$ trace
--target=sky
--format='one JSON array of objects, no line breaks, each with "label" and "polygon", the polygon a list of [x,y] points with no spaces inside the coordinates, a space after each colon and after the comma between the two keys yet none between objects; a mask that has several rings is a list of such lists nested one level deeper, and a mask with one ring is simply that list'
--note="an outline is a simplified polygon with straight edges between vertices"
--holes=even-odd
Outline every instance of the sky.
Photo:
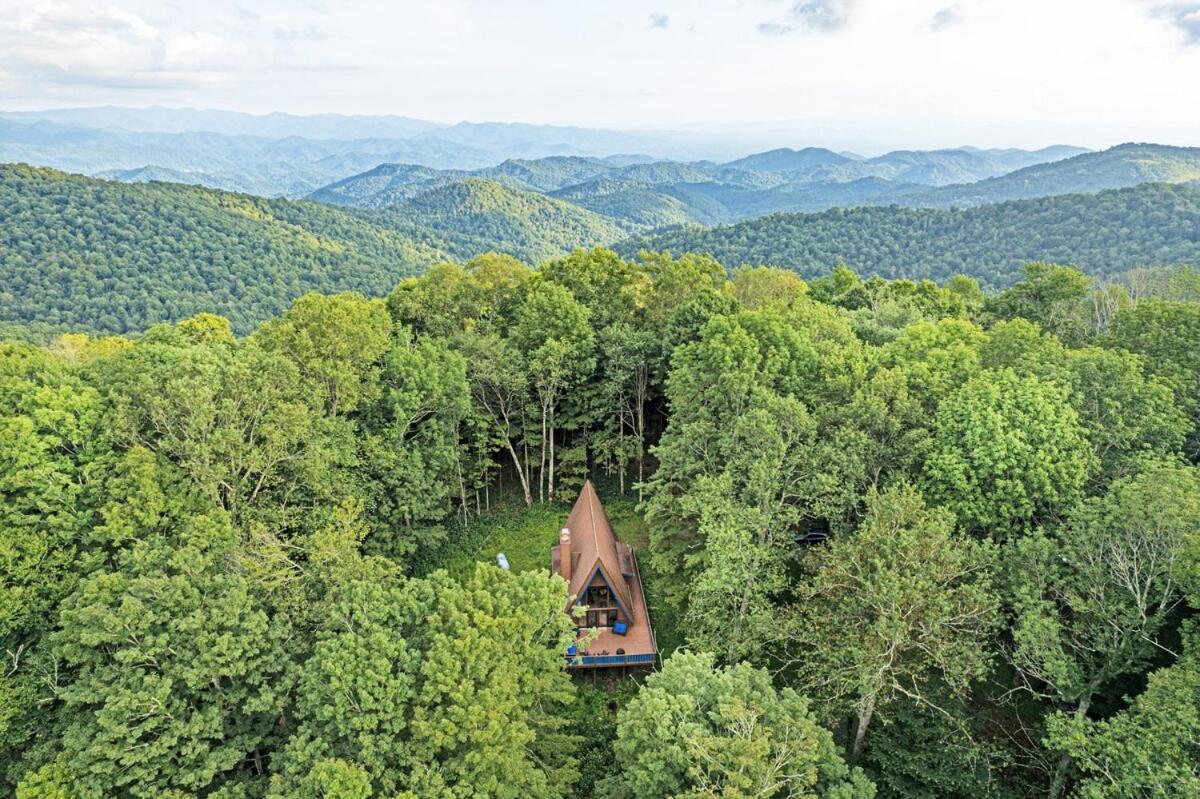
[{"label": "sky", "polygon": [[764,138],[804,137],[804,144],[853,146],[885,141],[896,146],[1040,146],[1063,141],[1093,147],[1131,140],[1200,145],[1200,2],[1161,0],[602,0],[341,0],[207,0],[203,2],[145,2],[141,0],[0,0],[0,110],[101,105],[198,107],[257,112],[394,114],[440,121],[513,121],[606,127],[720,131]]}]

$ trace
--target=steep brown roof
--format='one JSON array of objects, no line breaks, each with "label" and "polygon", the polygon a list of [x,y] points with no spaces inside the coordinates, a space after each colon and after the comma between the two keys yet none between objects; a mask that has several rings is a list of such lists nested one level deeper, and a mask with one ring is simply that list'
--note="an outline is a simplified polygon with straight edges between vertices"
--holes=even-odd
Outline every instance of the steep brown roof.
[{"label": "steep brown roof", "polygon": [[617,541],[607,517],[591,482],[587,480],[566,522],[571,536],[572,562],[569,592],[574,597],[582,596],[598,566],[627,613],[632,613],[633,602],[626,576],[632,572],[626,565],[632,562],[628,547]]}]

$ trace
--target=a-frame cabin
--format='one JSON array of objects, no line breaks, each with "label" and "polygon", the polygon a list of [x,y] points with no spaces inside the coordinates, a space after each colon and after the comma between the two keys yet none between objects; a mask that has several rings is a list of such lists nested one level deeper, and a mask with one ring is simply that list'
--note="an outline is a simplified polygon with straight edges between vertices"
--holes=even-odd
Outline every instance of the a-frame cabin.
[{"label": "a-frame cabin", "polygon": [[595,629],[596,636],[586,643],[578,643],[568,650],[568,668],[577,669],[635,666],[653,666],[657,657],[657,648],[635,554],[631,547],[617,540],[591,481],[586,481],[559,537],[559,544],[551,549],[551,568],[568,582],[570,598],[567,611],[582,605],[587,611],[577,619],[581,642]]}]

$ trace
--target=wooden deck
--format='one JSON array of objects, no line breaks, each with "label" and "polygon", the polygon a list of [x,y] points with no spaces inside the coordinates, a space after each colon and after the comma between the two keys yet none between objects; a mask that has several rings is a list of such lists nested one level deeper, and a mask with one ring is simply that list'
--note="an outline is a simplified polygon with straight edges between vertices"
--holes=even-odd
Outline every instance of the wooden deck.
[{"label": "wooden deck", "polygon": [[[581,648],[574,657],[568,656],[568,669],[579,669],[621,666],[655,666],[657,659],[657,647],[642,585],[641,576],[635,553],[632,554],[636,579],[631,581],[633,589],[631,598],[633,622],[625,635],[619,635],[610,628],[600,628],[597,637],[589,643],[585,649]],[[580,639],[588,633],[588,629],[580,629]]]}]

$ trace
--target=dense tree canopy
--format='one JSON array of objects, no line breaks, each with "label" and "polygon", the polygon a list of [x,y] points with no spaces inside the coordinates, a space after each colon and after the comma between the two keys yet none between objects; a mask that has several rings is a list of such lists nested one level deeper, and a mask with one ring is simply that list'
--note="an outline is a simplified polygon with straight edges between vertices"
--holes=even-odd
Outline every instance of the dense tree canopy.
[{"label": "dense tree canopy", "polygon": [[[1185,269],[1092,283],[1071,268],[1035,263],[1010,291],[984,296],[977,283],[866,280],[843,266],[810,283],[770,266],[726,270],[710,257],[643,253],[636,261],[596,249],[576,252],[533,269],[503,254],[441,264],[376,300],[357,293],[305,293],[251,331],[211,312],[152,326],[137,338],[62,336],[46,344],[0,343],[0,792],[28,799],[380,799],[905,797],[1182,796],[1194,793],[1197,713],[1194,614],[1200,607],[1197,298]],[[563,581],[545,570],[563,506],[587,476],[620,504],[664,648],[660,673],[600,687],[570,678],[565,653],[578,634]],[[491,560],[502,536],[514,560],[511,572]]]}]

